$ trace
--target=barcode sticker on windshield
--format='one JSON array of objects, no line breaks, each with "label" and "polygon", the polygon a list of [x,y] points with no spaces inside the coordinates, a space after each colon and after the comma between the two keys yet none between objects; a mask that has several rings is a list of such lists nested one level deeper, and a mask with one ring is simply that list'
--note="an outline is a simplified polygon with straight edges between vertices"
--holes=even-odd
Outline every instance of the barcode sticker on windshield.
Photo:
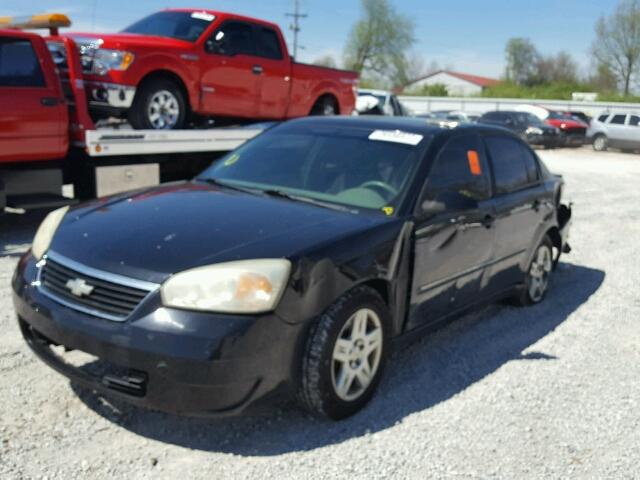
[{"label": "barcode sticker on windshield", "polygon": [[422,135],[396,130],[376,130],[369,135],[369,140],[397,143],[414,146],[416,146],[423,140],[424,136]]},{"label": "barcode sticker on windshield", "polygon": [[206,21],[211,22],[215,19],[215,16],[206,12],[193,12],[191,15],[192,18],[198,19]]}]

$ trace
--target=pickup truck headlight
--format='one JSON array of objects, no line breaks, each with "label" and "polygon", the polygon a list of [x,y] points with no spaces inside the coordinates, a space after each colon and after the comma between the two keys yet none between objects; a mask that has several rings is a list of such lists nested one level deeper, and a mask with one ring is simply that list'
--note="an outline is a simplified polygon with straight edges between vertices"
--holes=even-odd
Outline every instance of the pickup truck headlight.
[{"label": "pickup truck headlight", "polygon": [[223,263],[197,268],[176,274],[166,281],[161,288],[161,295],[164,306],[192,310],[244,314],[269,312],[275,308],[283,292],[289,277],[291,265],[287,259],[258,259]]},{"label": "pickup truck headlight", "polygon": [[128,69],[133,62],[135,58],[134,54],[126,51],[104,49],[98,48],[95,52],[92,59],[93,65],[92,69],[94,74],[105,75],[111,70],[123,71]]},{"label": "pickup truck headlight", "polygon": [[40,225],[36,233],[31,247],[32,253],[36,260],[40,260],[47,251],[54,236],[60,224],[67,212],[69,208],[68,206],[56,210],[48,214]]}]

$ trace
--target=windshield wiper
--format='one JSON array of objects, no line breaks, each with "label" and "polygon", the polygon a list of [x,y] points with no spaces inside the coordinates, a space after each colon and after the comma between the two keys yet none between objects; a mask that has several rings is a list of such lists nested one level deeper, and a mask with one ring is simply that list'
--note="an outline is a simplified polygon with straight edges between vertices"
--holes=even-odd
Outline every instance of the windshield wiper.
[{"label": "windshield wiper", "polygon": [[214,178],[210,178],[201,177],[194,179],[197,181],[208,183],[208,184],[228,189],[256,195],[260,193],[260,190],[242,187],[223,182]]},{"label": "windshield wiper", "polygon": [[327,202],[325,202],[311,198],[302,196],[292,195],[284,191],[276,189],[267,189],[262,191],[263,194],[274,197],[315,205],[319,207],[345,212],[354,213],[358,213],[358,210],[344,206]]}]

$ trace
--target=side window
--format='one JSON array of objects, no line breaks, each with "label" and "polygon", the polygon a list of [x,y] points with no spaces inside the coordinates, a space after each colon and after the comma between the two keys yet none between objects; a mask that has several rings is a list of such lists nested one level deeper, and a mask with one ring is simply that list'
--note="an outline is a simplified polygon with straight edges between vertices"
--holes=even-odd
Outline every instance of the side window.
[{"label": "side window", "polygon": [[258,56],[275,60],[283,60],[283,55],[279,36],[273,29],[265,27],[257,27],[258,36],[257,49]]},{"label": "side window", "polygon": [[429,174],[426,185],[426,198],[433,199],[441,192],[450,191],[458,192],[478,200],[488,199],[491,194],[490,178],[488,170],[488,165],[482,147],[480,139],[477,135],[466,135],[451,138],[439,153]]},{"label": "side window", "polygon": [[35,52],[32,44],[29,40],[17,38],[0,38],[0,86],[35,87],[45,87],[45,82],[38,58]]},{"label": "side window", "polygon": [[631,115],[629,121],[629,125],[632,126],[639,126],[640,122],[640,116],[635,115]]},{"label": "side window", "polygon": [[606,122],[606,121],[609,116],[608,114],[603,114],[598,117],[598,121],[602,123]]},{"label": "side window", "polygon": [[610,122],[612,124],[621,125],[625,125],[626,115],[614,115]]},{"label": "side window", "polygon": [[206,49],[211,53],[229,56],[241,54],[248,55],[255,55],[254,49],[253,28],[247,23],[235,21],[230,21],[222,25],[207,42]]},{"label": "side window", "polygon": [[496,194],[503,194],[518,190],[532,182],[538,178],[537,164],[535,158],[529,149],[513,138],[501,136],[490,136],[485,139],[491,160],[495,181]]}]

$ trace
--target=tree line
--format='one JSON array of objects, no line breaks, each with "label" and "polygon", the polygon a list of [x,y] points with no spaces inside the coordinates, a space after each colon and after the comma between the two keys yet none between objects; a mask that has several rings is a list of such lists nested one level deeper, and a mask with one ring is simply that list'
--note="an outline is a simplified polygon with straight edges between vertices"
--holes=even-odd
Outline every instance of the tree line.
[{"label": "tree line", "polygon": [[[547,95],[565,94],[570,90],[594,91],[629,96],[640,81],[640,0],[621,0],[611,15],[602,17],[596,21],[594,40],[590,50],[592,62],[591,71],[586,75],[581,75],[579,66],[569,53],[562,51],[552,55],[543,55],[529,38],[513,38],[508,41],[505,48],[506,69],[504,73],[503,84],[491,89],[486,93],[532,94],[545,91]],[[362,86],[374,86],[384,88],[404,87],[440,68],[436,63],[426,64],[423,58],[412,50],[416,45],[415,22],[408,16],[398,12],[390,0],[362,0],[362,17],[352,26],[343,55],[343,67],[360,72]],[[446,95],[445,87],[436,85],[427,88],[426,94]],[[325,56],[314,63],[335,67],[339,63],[329,56]]]}]

